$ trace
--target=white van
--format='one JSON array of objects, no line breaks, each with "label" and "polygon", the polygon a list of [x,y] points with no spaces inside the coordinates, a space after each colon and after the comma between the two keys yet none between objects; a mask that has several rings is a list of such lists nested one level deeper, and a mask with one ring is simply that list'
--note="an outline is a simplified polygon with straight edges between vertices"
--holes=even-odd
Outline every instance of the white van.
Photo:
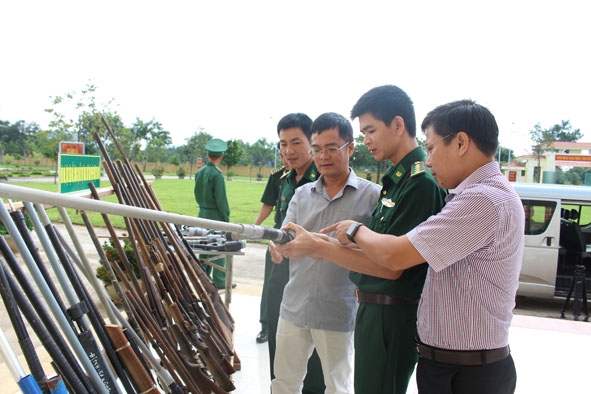
[{"label": "white van", "polygon": [[567,297],[575,272],[575,266],[586,266],[586,287],[588,298],[591,297],[591,187],[547,184],[514,183],[513,186],[520,196],[526,213],[525,236],[525,248],[518,292],[518,296],[545,298]]}]

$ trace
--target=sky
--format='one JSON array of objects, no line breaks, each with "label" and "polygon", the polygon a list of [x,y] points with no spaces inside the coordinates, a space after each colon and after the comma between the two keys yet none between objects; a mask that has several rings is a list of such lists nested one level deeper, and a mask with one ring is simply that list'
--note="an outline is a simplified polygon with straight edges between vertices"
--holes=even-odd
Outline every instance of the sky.
[{"label": "sky", "polygon": [[547,128],[566,119],[584,134],[582,142],[591,142],[591,55],[591,26],[585,1],[503,1],[392,1],[305,0],[297,1],[112,1],[0,1],[0,53],[0,120],[34,122],[45,128],[50,118],[43,110],[51,107],[51,97],[82,91],[90,82],[97,87],[96,97],[99,104],[114,99],[109,108],[118,112],[128,127],[137,119],[159,121],[177,146],[201,129],[222,140],[239,139],[251,143],[263,137],[272,142],[277,141],[276,124],[285,113],[304,112],[313,118],[329,110],[349,117],[351,108],[362,94],[376,85],[393,84],[405,90],[414,102],[418,125],[430,110],[449,101],[470,98],[488,107],[496,117],[500,130],[500,144],[520,154],[528,153],[532,144],[528,132],[537,124]]}]

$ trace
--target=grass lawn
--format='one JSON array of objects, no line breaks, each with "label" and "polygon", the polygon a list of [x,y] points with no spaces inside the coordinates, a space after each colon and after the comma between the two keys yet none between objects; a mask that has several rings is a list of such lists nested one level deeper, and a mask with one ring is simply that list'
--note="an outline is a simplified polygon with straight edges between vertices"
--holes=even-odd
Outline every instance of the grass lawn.
[{"label": "grass lawn", "polygon": [[[231,212],[230,220],[234,223],[252,224],[255,219],[261,206],[260,199],[266,185],[266,180],[258,182],[245,179],[235,178],[231,181],[226,181],[227,194]],[[157,198],[164,211],[184,215],[197,216],[198,207],[193,194],[194,183],[192,179],[164,178],[153,181],[152,187]],[[57,184],[50,182],[20,182],[15,181],[10,184],[54,192],[57,192]],[[86,212],[94,226],[103,227],[104,223],[99,213]],[[83,224],[81,217],[74,209],[67,209],[71,221],[75,224]],[[46,211],[52,222],[62,222],[57,209],[52,208]],[[115,227],[124,228],[124,222],[121,217],[109,215],[109,219]],[[262,224],[266,226],[273,226],[273,214]],[[103,201],[117,202],[116,196],[103,197]],[[102,181],[100,188],[110,187],[110,182]]]}]

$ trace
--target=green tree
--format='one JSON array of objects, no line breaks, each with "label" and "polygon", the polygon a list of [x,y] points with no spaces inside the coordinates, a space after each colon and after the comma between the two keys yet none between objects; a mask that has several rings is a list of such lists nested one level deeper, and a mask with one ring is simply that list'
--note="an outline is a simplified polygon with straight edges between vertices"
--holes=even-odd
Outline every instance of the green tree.
[{"label": "green tree", "polygon": [[[135,160],[139,155],[141,148],[140,142],[130,129],[124,126],[123,122],[119,115],[114,113],[103,113],[102,115],[118,141],[124,154],[131,160]],[[123,158],[123,154],[119,151],[112,138],[108,134],[104,125],[101,120],[102,129],[99,129],[99,135],[102,136],[102,142],[110,158],[114,160]]]},{"label": "green tree", "polygon": [[227,170],[227,176],[229,177],[230,168],[238,164],[244,152],[243,147],[243,142],[240,140],[227,140],[227,150],[224,154],[221,164],[226,166]]},{"label": "green tree", "polygon": [[33,154],[35,137],[40,130],[39,126],[35,122],[27,123],[21,120],[20,120],[13,124],[7,121],[0,121],[0,159],[6,155],[18,155],[24,158],[25,164],[27,164],[27,158]]},{"label": "green tree", "polygon": [[89,83],[79,92],[73,91],[60,96],[51,97],[51,107],[44,110],[52,115],[52,119],[49,123],[49,128],[66,141],[84,142],[85,146],[85,152],[88,154],[98,154],[98,147],[94,139],[94,134],[99,132],[105,128],[100,117],[100,113],[106,114],[110,114],[110,117],[118,117],[117,113],[109,109],[115,99],[109,99],[106,103],[98,104],[95,94],[98,88],[93,84]]},{"label": "green tree", "polygon": [[573,130],[570,121],[562,120],[560,124],[556,124],[545,130],[539,123],[535,125],[533,129],[529,131],[530,137],[534,145],[532,147],[532,153],[537,157],[537,171],[535,171],[535,177],[533,181],[540,182],[540,176],[541,158],[545,152],[549,150],[555,141],[569,141],[573,142],[579,140],[582,136],[580,129]]},{"label": "green tree", "polygon": [[573,130],[569,120],[562,120],[560,124],[556,124],[551,128],[551,132],[555,135],[556,141],[566,141],[575,142],[581,139],[583,136],[580,129]]},{"label": "green tree", "polygon": [[173,154],[175,155],[170,156],[169,163],[175,166],[179,166],[180,162],[181,164],[180,158],[178,154]]},{"label": "green tree", "polygon": [[262,166],[266,164],[269,161],[273,160],[273,143],[268,142],[265,138],[261,138],[249,147],[249,153],[251,160],[251,165],[257,166],[258,168],[257,178],[262,177]]},{"label": "green tree", "polygon": [[164,130],[161,123],[153,119],[147,122],[143,121],[136,117],[136,121],[131,128],[132,132],[138,140],[142,140],[146,141],[145,155],[147,156],[148,161],[156,162],[165,161],[167,157],[167,151],[166,147],[172,143],[172,139],[169,131]]},{"label": "green tree", "polygon": [[562,167],[556,167],[556,182],[559,184],[565,184],[580,185],[585,184],[585,177],[591,177],[591,168],[578,167],[574,167],[564,171]]},{"label": "green tree", "polygon": [[187,157],[190,163],[190,174],[194,173],[193,172],[193,164],[196,163],[197,158],[204,158],[206,154],[205,144],[214,137],[204,131],[204,128],[200,127],[198,132],[194,133],[190,138],[185,139],[186,144],[181,147],[184,153]]},{"label": "green tree", "polygon": [[510,158],[512,159],[516,157],[513,150],[505,147],[499,146],[496,156],[498,159],[499,163],[508,162]]},{"label": "green tree", "polygon": [[363,143],[364,139],[363,135],[356,137],[355,142],[354,153],[350,161],[350,166],[357,170],[362,171],[372,170],[376,168],[376,161],[371,154],[368,148]]}]

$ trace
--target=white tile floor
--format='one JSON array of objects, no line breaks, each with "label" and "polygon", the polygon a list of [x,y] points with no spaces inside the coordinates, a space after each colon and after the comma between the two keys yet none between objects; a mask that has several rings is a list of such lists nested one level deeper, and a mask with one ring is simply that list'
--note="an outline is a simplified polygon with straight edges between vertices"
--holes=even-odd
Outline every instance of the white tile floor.
[{"label": "white tile floor", "polygon": [[[514,316],[510,335],[510,343],[518,374],[518,381],[516,393],[522,394],[555,393],[591,393],[591,380],[589,376],[591,372],[591,323],[526,316]],[[256,344],[255,338],[260,329],[258,318],[260,297],[233,293],[232,297],[231,312],[236,322],[235,335],[235,347],[241,359],[242,370],[234,374],[236,389],[235,394],[264,394],[269,392],[269,381],[268,350],[266,344]],[[416,394],[417,391],[413,377],[407,394]]]},{"label": "white tile floor", "polygon": [[[516,315],[513,320],[510,336],[510,343],[518,373],[517,394],[573,393],[591,393],[591,323]],[[235,320],[235,348],[241,360],[242,369],[233,375],[236,389],[233,393],[240,394],[269,394],[269,365],[267,344],[256,344],[255,338],[260,329],[258,320],[259,314],[260,297],[233,292],[230,310]],[[12,380],[5,364],[0,362],[0,393],[19,393],[18,389]],[[417,394],[416,384],[413,376],[407,394]]]},{"label": "white tile floor", "polygon": [[235,349],[241,361],[241,370],[235,373],[233,376],[236,389],[233,393],[242,394],[262,394],[270,392],[270,381],[268,349],[267,344],[257,344],[255,340],[256,336],[260,330],[259,315],[260,297],[233,293],[230,307],[230,311],[235,320]]}]

